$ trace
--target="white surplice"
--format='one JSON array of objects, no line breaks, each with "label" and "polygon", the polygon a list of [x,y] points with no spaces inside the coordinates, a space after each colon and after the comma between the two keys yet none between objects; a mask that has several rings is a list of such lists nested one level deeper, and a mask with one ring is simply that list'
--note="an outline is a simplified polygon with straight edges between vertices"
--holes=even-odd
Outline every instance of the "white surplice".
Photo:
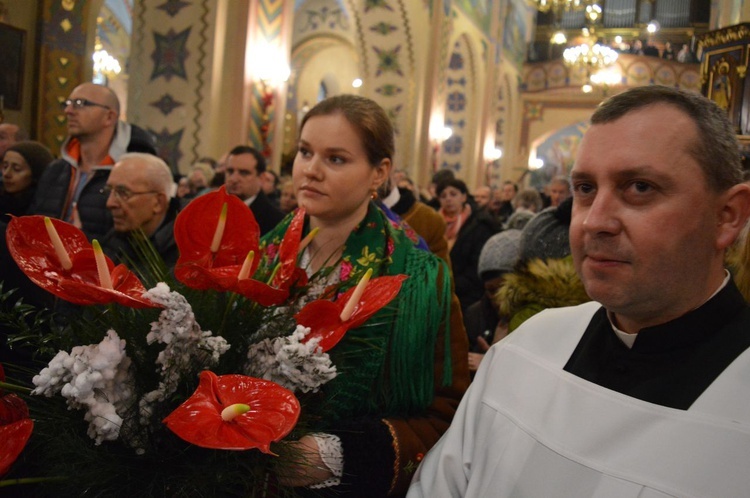
[{"label": "white surplice", "polygon": [[743,352],[685,412],[641,401],[594,384],[562,370],[600,304],[588,303],[580,306],[542,312],[494,347],[487,354],[450,427],[419,467],[407,497],[557,497],[648,498],[669,496],[705,498],[750,496],[750,351]]}]

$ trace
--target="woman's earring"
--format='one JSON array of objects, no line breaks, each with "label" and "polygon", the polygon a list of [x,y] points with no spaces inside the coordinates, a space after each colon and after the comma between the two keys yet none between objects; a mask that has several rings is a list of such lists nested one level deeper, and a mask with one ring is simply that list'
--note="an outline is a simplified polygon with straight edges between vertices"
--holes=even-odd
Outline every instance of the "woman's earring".
[{"label": "woman's earring", "polygon": [[378,199],[378,195],[377,190],[373,190],[371,194],[371,198],[372,200],[376,200]]}]

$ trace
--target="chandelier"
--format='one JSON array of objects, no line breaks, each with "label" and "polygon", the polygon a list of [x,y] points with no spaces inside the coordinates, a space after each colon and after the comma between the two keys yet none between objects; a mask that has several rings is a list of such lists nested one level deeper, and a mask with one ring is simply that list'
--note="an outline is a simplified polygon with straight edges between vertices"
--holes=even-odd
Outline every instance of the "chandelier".
[{"label": "chandelier", "polygon": [[108,53],[103,47],[98,35],[97,34],[95,41],[95,50],[92,56],[93,62],[93,71],[95,75],[100,74],[109,77],[117,76],[122,70],[119,60]]},{"label": "chandelier", "polygon": [[577,67],[589,71],[601,69],[611,65],[618,59],[618,53],[613,49],[607,46],[591,42],[593,43],[585,43],[565,49],[563,53],[565,64],[571,67]]},{"label": "chandelier", "polygon": [[545,13],[551,10],[556,13],[560,13],[570,11],[575,11],[582,10],[588,2],[584,0],[527,0],[528,5],[543,13]]}]

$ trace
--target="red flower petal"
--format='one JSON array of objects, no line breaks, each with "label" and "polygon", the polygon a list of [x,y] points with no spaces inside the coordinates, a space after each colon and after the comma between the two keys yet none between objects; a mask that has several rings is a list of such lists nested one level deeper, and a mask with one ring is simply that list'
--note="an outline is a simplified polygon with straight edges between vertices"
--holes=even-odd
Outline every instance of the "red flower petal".
[{"label": "red flower petal", "polygon": [[319,345],[324,351],[328,351],[340,341],[348,330],[358,327],[364,323],[374,314],[390,302],[399,292],[403,281],[408,278],[405,274],[394,276],[382,276],[370,280],[365,289],[349,320],[342,322],[339,315],[354,292],[356,286],[351,288],[333,302],[325,300],[318,300],[310,302],[295,315],[298,324],[312,329],[305,338],[304,343],[315,337],[321,337]]},{"label": "red flower petal", "polygon": [[33,430],[33,421],[27,418],[0,427],[0,475],[5,474],[10,468],[24,448]]},{"label": "red flower petal", "polygon": [[[292,392],[272,382],[241,375],[229,375],[217,376],[213,372],[203,371],[200,375],[200,384],[195,393],[163,420],[170,430],[187,442],[203,447],[216,449],[241,450],[256,448],[266,453],[270,453],[270,443],[281,439],[289,433],[296,423],[300,412],[300,404]],[[221,413],[224,408],[237,403],[249,405],[251,410],[227,422],[222,419]]]},{"label": "red flower petal", "polygon": [[321,338],[319,345],[324,352],[329,350],[339,342],[349,328],[348,325],[341,321],[339,316],[343,308],[343,304],[326,300],[315,300],[305,305],[295,316],[297,323],[311,329],[310,333],[303,339],[305,343],[316,336]]},{"label": "red flower petal", "polygon": [[280,268],[273,280],[273,286],[279,288],[286,286],[287,290],[294,283],[292,279],[295,273],[302,233],[304,226],[304,220],[305,212],[304,208],[298,208],[280,244],[279,253]]},{"label": "red flower petal", "polygon": [[99,286],[99,277],[93,249],[82,231],[70,224],[57,220],[51,220],[62,241],[73,265],[69,270],[65,270],[61,265],[45,227],[43,216],[24,216],[12,219],[8,225],[6,236],[9,250],[21,270],[35,283],[49,292],[67,301],[81,305],[104,304],[115,302],[132,307],[152,307],[156,305],[141,296],[145,289],[137,277],[123,265],[115,266],[109,258],[104,257],[111,275],[114,290],[105,289]]},{"label": "red flower petal", "polygon": [[[212,289],[238,293],[264,306],[280,305],[288,298],[292,285],[306,285],[307,277],[304,271],[296,266],[302,231],[304,226],[305,209],[298,209],[293,218],[280,246],[278,254],[279,268],[270,284],[249,278],[240,280],[238,277],[247,254],[252,249],[256,255],[248,275],[253,275],[258,268],[261,258],[257,243],[257,233],[252,241],[254,245],[243,246],[229,258],[211,254],[210,247],[213,237],[213,231],[202,234],[201,249],[195,249],[199,244],[192,245],[187,240],[191,233],[186,228],[186,224],[179,227],[175,225],[175,236],[194,249],[183,256],[182,250],[175,272],[178,279],[193,288],[201,290]],[[208,208],[220,211],[224,201],[219,204],[217,200],[235,197],[224,194],[224,197],[218,196]],[[226,234],[231,229],[234,234],[234,224],[230,225],[230,205],[228,201],[227,228]],[[218,220],[218,213],[215,219],[202,224],[215,227]],[[233,223],[243,223],[242,219],[238,217]],[[219,251],[224,251],[224,237]],[[247,207],[240,202],[242,209]]]},{"label": "red flower petal", "polygon": [[[29,412],[26,403],[18,396],[14,394],[9,394],[4,396],[0,397],[0,475],[6,473],[23,449],[31,434],[33,427],[33,421],[29,419]],[[0,380],[4,380],[4,375],[0,366]]]},{"label": "red flower petal", "polygon": [[[191,287],[201,289],[214,288],[222,290],[219,285],[215,285],[210,276],[212,272],[206,273],[196,269],[196,265],[206,271],[228,266],[242,265],[249,251],[253,250],[258,254],[260,229],[251,211],[237,196],[227,194],[223,185],[220,189],[198,197],[190,202],[180,213],[175,222],[174,237],[180,253],[175,272],[176,278]],[[226,227],[217,254],[211,253],[211,246],[222,209],[225,202],[227,206]]]},{"label": "red flower petal", "polygon": [[6,425],[29,417],[29,412],[28,407],[23,399],[14,394],[8,394],[0,397],[0,426]]},{"label": "red flower petal", "polygon": [[235,285],[231,287],[232,291],[240,294],[258,303],[263,306],[273,306],[281,304],[289,297],[289,288],[275,288],[262,282],[251,279],[235,280]]},{"label": "red flower petal", "polygon": [[[65,248],[73,263],[73,267],[69,270],[64,270],[58,258],[45,226],[43,216],[24,216],[12,218],[7,227],[6,238],[9,251],[21,270],[35,283],[41,287],[57,295],[57,283],[60,279],[68,277],[77,273],[87,273],[91,268],[85,267],[87,259],[78,257],[79,253],[92,248],[82,231],[71,225],[55,219],[51,220],[62,241]],[[98,275],[94,266],[94,275]]]}]

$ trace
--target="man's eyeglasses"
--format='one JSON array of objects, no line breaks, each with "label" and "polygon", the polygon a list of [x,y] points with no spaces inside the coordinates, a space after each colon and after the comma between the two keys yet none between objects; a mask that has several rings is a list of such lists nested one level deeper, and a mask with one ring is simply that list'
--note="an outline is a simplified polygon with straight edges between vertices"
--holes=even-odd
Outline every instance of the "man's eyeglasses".
[{"label": "man's eyeglasses", "polygon": [[105,105],[94,102],[84,99],[78,98],[80,99],[68,99],[60,103],[62,109],[65,110],[68,106],[72,106],[74,110],[79,110],[88,107],[99,107],[104,108],[109,110],[111,108]]},{"label": "man's eyeglasses", "polygon": [[108,197],[113,193],[116,198],[121,201],[125,202],[134,196],[138,195],[155,193],[159,193],[159,191],[147,191],[135,192],[123,186],[114,186],[106,185],[99,191]]}]

